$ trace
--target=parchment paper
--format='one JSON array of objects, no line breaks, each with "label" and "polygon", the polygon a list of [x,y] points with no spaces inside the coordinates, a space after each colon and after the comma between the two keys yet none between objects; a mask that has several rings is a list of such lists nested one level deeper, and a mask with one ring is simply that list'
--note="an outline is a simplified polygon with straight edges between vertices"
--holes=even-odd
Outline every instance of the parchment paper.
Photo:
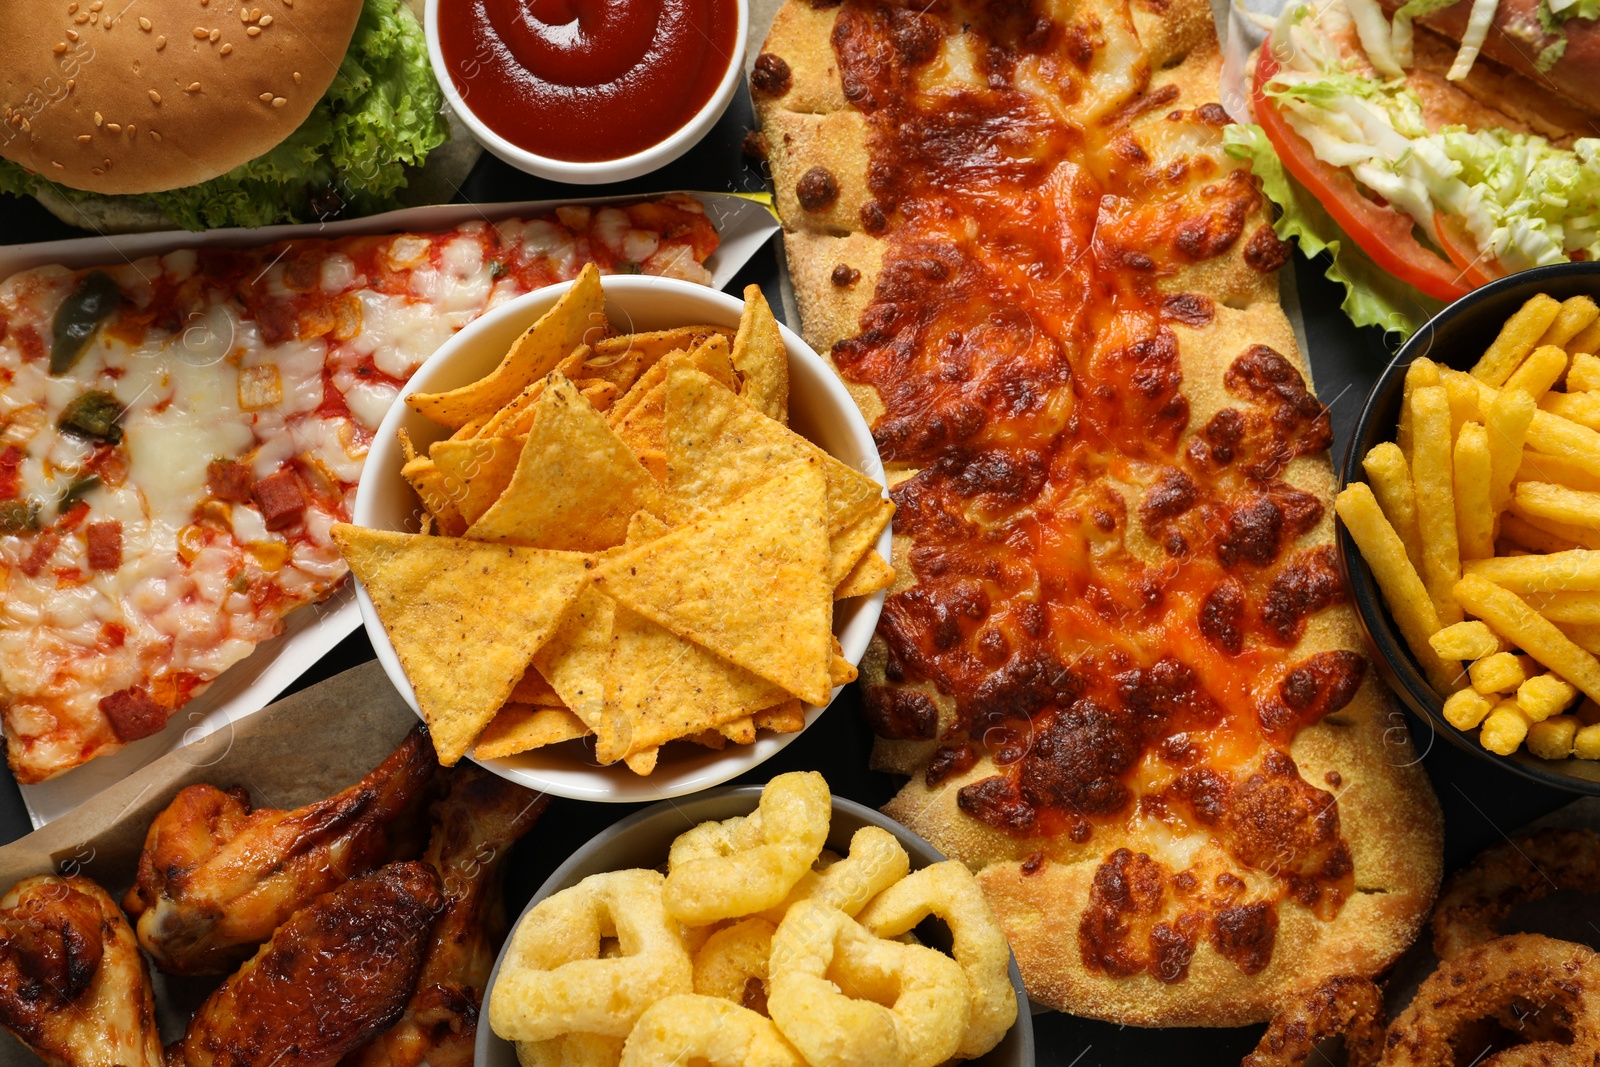
[{"label": "parchment paper", "polygon": [[[137,859],[150,823],[183,787],[199,783],[247,788],[255,806],[292,809],[339,791],[356,782],[391,753],[418,721],[374,660],[277,702],[233,725],[161,757],[57,820],[0,850],[0,892],[22,878],[42,873],[81,874],[95,879],[118,900],[134,879]],[[177,1039],[194,1007],[218,982],[217,978],[168,981],[153,973],[164,1042]],[[0,1064],[38,1064],[36,1057],[0,1030]]]}]

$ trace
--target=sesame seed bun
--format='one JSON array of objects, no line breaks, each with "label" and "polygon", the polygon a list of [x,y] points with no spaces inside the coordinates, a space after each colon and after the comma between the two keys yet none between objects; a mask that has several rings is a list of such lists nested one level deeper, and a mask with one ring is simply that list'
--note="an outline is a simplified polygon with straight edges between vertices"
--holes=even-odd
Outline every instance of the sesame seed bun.
[{"label": "sesame seed bun", "polygon": [[192,185],[222,174],[267,152],[300,127],[336,76],[363,8],[360,0],[34,0],[0,1],[0,155],[62,185],[103,194],[150,193]]}]

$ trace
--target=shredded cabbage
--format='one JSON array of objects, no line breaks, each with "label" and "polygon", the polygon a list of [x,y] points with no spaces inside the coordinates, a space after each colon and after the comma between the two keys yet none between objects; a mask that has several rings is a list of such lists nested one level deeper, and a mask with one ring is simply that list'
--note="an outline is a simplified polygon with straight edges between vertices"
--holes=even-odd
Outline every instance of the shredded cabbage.
[{"label": "shredded cabbage", "polygon": [[[305,122],[288,138],[263,155],[217,178],[185,188],[130,198],[157,206],[175,223],[189,230],[315,220],[322,202],[333,192],[345,211],[364,214],[397,207],[396,195],[406,184],[405,166],[418,164],[449,135],[442,116],[443,98],[430,69],[423,30],[401,0],[367,0],[337,77]],[[0,159],[0,191],[26,196],[48,186],[67,200],[81,201],[98,195],[56,185],[8,160]]]},{"label": "shredded cabbage", "polygon": [[[1494,129],[1474,131],[1457,125],[1429,133],[1423,122],[1421,100],[1400,79],[1382,80],[1364,73],[1326,37],[1331,24],[1320,7],[1313,19],[1306,4],[1292,4],[1274,32],[1274,53],[1285,57],[1278,73],[1264,89],[1321,161],[1348,169],[1359,183],[1414,219],[1421,231],[1437,242],[1433,219],[1435,211],[1461,217],[1479,249],[1511,270],[1564,261],[1575,251],[1600,259],[1600,139],[1586,138],[1563,150],[1543,138]],[[1598,5],[1600,0],[1571,0]]]},{"label": "shredded cabbage", "polygon": [[1223,129],[1225,149],[1234,158],[1248,160],[1264,193],[1282,209],[1274,229],[1282,240],[1296,239],[1301,252],[1311,259],[1325,252],[1330,256],[1326,276],[1346,288],[1342,309],[1356,325],[1374,325],[1407,338],[1444,306],[1390,275],[1347,238],[1323,206],[1287,174],[1263,131],[1258,126],[1235,124]]}]

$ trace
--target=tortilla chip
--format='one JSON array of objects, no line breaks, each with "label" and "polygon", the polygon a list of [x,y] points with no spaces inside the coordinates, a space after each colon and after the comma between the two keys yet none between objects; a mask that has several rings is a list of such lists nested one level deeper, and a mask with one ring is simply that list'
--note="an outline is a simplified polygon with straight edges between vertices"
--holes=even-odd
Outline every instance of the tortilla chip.
[{"label": "tortilla chip", "polygon": [[780,423],[787,424],[789,383],[787,350],[779,326],[759,286],[753,284],[744,289],[745,308],[732,350],[732,364],[743,380],[740,394],[751,406]]},{"label": "tortilla chip", "polygon": [[[526,386],[517,396],[484,421],[479,436],[488,437],[525,437],[532,420],[532,409],[548,383],[549,375],[545,375]],[[579,369],[590,350],[587,345],[579,345],[552,369],[551,374],[560,374],[570,379]]]},{"label": "tortilla chip", "polygon": [[858,676],[857,668],[840,655],[835,654],[830,660],[830,681],[834,687],[848,684],[856,680]]},{"label": "tortilla chip", "polygon": [[598,727],[605,699],[605,678],[611,652],[611,632],[615,601],[591,585],[582,591],[551,638],[533,657],[533,667],[544,677],[563,703],[591,729]]},{"label": "tortilla chip", "polygon": [[780,734],[798,732],[805,727],[805,711],[803,703],[795,698],[754,713],[752,719],[757,729],[768,729]]},{"label": "tortilla chip", "polygon": [[402,467],[401,472],[417,494],[427,512],[435,518],[443,535],[459,537],[465,531],[467,524],[446,488],[443,474],[429,457],[413,455]]},{"label": "tortilla chip", "polygon": [[620,392],[616,386],[603,380],[585,378],[576,380],[575,384],[581,393],[597,411],[603,412],[607,411]]},{"label": "tortilla chip", "polygon": [[749,715],[742,718],[718,725],[715,729],[724,738],[737,744],[750,744],[754,742],[756,733],[753,720]]},{"label": "tortilla chip", "polygon": [[[566,707],[565,703],[535,666],[531,665],[525,670],[522,678],[513,689],[508,701],[512,704],[523,704],[539,707]],[[546,642],[546,647],[559,636],[560,630]],[[585,587],[585,594],[593,587]]]},{"label": "tortilla chip", "polygon": [[598,270],[593,263],[585,265],[577,279],[556,304],[516,340],[498,366],[485,377],[465,386],[442,393],[413,393],[406,400],[416,411],[450,428],[460,428],[474,418],[486,418],[515,398],[528,385],[546,376],[564,356],[570,353],[588,337],[596,340],[609,333],[604,311],[604,298]]},{"label": "tortilla chip", "polygon": [[678,367],[691,367],[701,371],[730,390],[737,388],[737,378],[732,365],[726,338],[716,333],[688,354],[672,353],[654,367],[646,378],[653,380],[653,385],[643,378],[637,387],[649,389],[621,420],[612,423],[637,454],[665,453],[664,412],[666,394],[666,379]]},{"label": "tortilla chip", "polygon": [[652,773],[656,765],[659,751],[658,747],[650,747],[624,757],[624,762],[627,767],[636,774],[642,776],[647,776]]},{"label": "tortilla chip", "polygon": [[713,728],[696,734],[688,735],[682,739],[716,751],[721,751],[726,748],[727,740],[717,729]]},{"label": "tortilla chip", "polygon": [[731,390],[738,389],[738,378],[731,361],[731,352],[726,337],[721,334],[712,334],[690,350],[670,352],[647,370],[613,408],[608,416],[615,427],[628,417],[659,387],[664,385],[670,372],[676,367],[689,365],[702,371]]},{"label": "tortilla chip", "polygon": [[641,374],[671,352],[677,350],[690,351],[712,334],[721,334],[731,341],[733,333],[725,328],[707,325],[697,325],[658,331],[620,335],[600,341],[594,345],[594,350],[584,369],[584,376],[604,379],[616,385],[620,394],[625,394]]},{"label": "tortilla chip", "polygon": [[473,758],[478,760],[502,758],[549,745],[587,736],[589,731],[585,725],[567,710],[556,708],[538,708],[516,703],[507,703],[483,730],[473,750]]},{"label": "tortilla chip", "polygon": [[833,596],[836,601],[869,594],[891,586],[895,578],[895,571],[876,550],[869,550],[835,588]]},{"label": "tortilla chip", "polygon": [[422,535],[432,535],[434,531],[435,520],[433,515],[425,512],[422,517],[419,524],[419,533]]},{"label": "tortilla chip", "polygon": [[352,571],[366,589],[410,682],[443,766],[455,764],[508,698],[534,655],[556,630],[567,608],[589,582],[593,559],[580,554],[484,543],[456,538],[402,534],[336,523],[331,532]]},{"label": "tortilla chip", "polygon": [[638,511],[629,519],[625,543],[631,546],[641,544],[664,535],[672,529],[669,524],[647,511]]},{"label": "tortilla chip", "polygon": [[456,506],[462,518],[470,526],[491,506],[509,484],[516,469],[525,439],[505,437],[480,437],[471,439],[439,441],[430,446],[429,455],[440,473],[444,492]]},{"label": "tortilla chip", "polygon": [[665,417],[668,502],[684,520],[697,520],[768,480],[778,467],[806,458],[818,464],[827,481],[827,531],[841,531],[870,509],[882,496],[882,485],[831,456],[810,441],[758,411],[702,373],[686,368],[675,368],[669,378]]},{"label": "tortilla chip", "polygon": [[656,482],[607,423],[564,377],[555,376],[535,405],[533,423],[510,483],[494,504],[466,532],[471,539],[518,542],[556,549],[598,550],[622,543],[629,517],[636,511],[659,503]]},{"label": "tortilla chip", "polygon": [[677,634],[812,703],[826,704],[831,688],[827,674],[831,651],[832,584],[825,581],[826,541],[823,529],[827,485],[817,462],[800,461],[714,514],[629,550],[597,566],[600,590]]},{"label": "tortilla chip", "polygon": [[830,537],[829,580],[836,585],[843,581],[876,543],[895,512],[895,506],[891,501],[880,498],[875,505],[842,530],[837,531]]},{"label": "tortilla chip", "polygon": [[752,711],[782,700],[785,694],[779,688],[655,623],[618,603],[614,615],[605,707],[596,731],[596,756],[605,764],[674,739],[748,715]]}]

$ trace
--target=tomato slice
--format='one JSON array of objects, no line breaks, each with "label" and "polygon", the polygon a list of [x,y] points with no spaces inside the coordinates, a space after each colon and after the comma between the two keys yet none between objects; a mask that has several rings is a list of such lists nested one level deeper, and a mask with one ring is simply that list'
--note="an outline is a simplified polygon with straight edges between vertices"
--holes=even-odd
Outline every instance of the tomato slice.
[{"label": "tomato slice", "polygon": [[1464,279],[1475,288],[1507,274],[1496,258],[1483,255],[1479,250],[1476,241],[1466,229],[1465,220],[1459,216],[1435,212],[1433,222],[1439,237],[1439,243],[1451,260],[1463,273]]},{"label": "tomato slice", "polygon": [[1256,119],[1287,169],[1329,212],[1340,226],[1379,266],[1402,281],[1439,300],[1454,301],[1475,287],[1457,266],[1422,246],[1413,235],[1413,220],[1401,211],[1374,203],[1363,196],[1351,175],[1318,159],[1309,143],[1294,130],[1263,90],[1279,67],[1272,54],[1270,36],[1260,49],[1252,100]]}]

